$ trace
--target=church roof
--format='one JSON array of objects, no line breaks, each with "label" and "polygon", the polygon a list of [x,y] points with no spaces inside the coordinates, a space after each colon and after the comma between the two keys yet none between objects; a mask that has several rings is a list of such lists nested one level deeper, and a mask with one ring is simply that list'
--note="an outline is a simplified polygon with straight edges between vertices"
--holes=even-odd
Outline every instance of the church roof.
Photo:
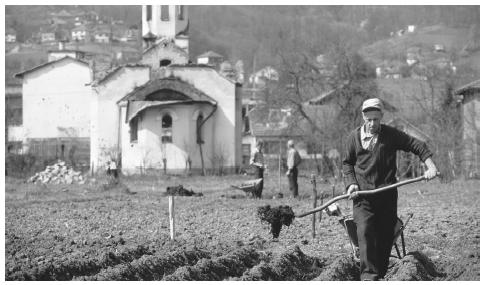
[{"label": "church roof", "polygon": [[200,103],[204,104],[217,105],[217,101],[187,82],[175,77],[169,77],[165,78],[151,80],[143,85],[136,88],[117,102],[128,101],[126,121],[128,122],[134,118],[141,111],[151,107],[164,105],[187,104],[193,104]]},{"label": "church roof", "polygon": [[467,95],[471,93],[475,93],[480,92],[480,80],[476,80],[458,88],[455,90],[455,94],[463,95]]},{"label": "church roof", "polygon": [[137,64],[126,64],[117,66],[114,68],[108,71],[102,77],[98,79],[93,82],[93,86],[98,86],[106,81],[116,74],[117,72],[126,67],[130,68],[143,67],[151,67],[148,65],[141,64],[135,63]]},{"label": "church roof", "polygon": [[151,46],[144,50],[142,54],[145,54],[152,51],[153,50],[160,47],[161,46],[163,46],[163,48],[169,47],[181,54],[187,55],[187,53],[186,51],[179,47],[171,41],[166,39],[164,39],[159,42]]}]

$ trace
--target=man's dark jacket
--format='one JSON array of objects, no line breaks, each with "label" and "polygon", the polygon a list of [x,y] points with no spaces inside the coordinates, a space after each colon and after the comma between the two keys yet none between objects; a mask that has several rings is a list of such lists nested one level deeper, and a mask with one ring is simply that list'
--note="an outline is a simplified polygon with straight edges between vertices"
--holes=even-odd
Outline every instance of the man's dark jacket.
[{"label": "man's dark jacket", "polygon": [[382,124],[381,123],[380,130],[376,144],[372,150],[364,150],[361,143],[361,126],[352,131],[348,139],[346,148],[343,159],[343,170],[345,177],[346,190],[352,184],[359,184],[359,190],[370,190],[396,183],[396,173],[397,169],[396,162],[396,151],[401,150],[413,153],[418,156],[423,162],[432,155],[425,143],[395,128]]}]

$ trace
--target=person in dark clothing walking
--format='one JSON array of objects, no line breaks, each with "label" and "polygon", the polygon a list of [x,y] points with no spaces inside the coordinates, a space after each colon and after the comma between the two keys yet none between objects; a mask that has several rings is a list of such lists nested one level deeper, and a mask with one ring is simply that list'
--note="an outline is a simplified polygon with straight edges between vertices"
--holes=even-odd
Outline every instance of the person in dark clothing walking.
[{"label": "person in dark clothing walking", "polygon": [[293,140],[289,140],[288,142],[287,165],[288,169],[286,175],[288,176],[289,186],[294,198],[298,197],[298,185],[297,181],[298,175],[298,170],[297,166],[301,163],[301,158],[298,152],[294,147],[294,143]]},{"label": "person in dark clothing walking", "polygon": [[258,179],[263,179],[261,182],[260,186],[255,191],[252,195],[260,199],[262,196],[262,192],[264,184],[264,168],[265,170],[264,156],[262,150],[263,145],[263,141],[257,141],[256,148],[252,155],[250,162],[250,164],[254,166],[255,168],[255,178]]},{"label": "person in dark clothing walking", "polygon": [[424,175],[427,181],[437,176],[437,169],[431,158],[432,154],[424,142],[418,140],[395,128],[382,124],[383,109],[382,102],[376,97],[363,102],[362,111],[364,124],[351,132],[347,144],[343,159],[343,169],[347,192],[353,201],[353,219],[357,226],[357,231],[360,259],[360,274],[361,280],[377,280],[383,278],[387,271],[394,234],[394,227],[397,221],[397,202],[398,196],[397,187],[371,196],[358,196],[359,190],[370,190],[396,183],[396,174],[397,170],[396,161],[396,151],[401,150],[413,153],[426,163],[427,169]]}]

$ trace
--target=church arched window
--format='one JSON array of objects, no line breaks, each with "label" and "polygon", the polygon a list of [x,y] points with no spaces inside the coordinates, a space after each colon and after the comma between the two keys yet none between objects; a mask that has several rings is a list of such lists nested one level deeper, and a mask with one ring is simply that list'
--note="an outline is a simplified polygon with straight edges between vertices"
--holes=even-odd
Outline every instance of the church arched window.
[{"label": "church arched window", "polygon": [[203,116],[202,114],[199,114],[197,118],[196,125],[196,134],[197,144],[202,144],[204,143],[203,138],[202,128]]},{"label": "church arched window", "polygon": [[162,132],[161,139],[162,143],[172,143],[172,118],[170,115],[166,114],[162,117]]},{"label": "church arched window", "polygon": [[180,20],[184,20],[184,9],[185,9],[184,5],[180,5],[176,6],[178,7],[178,19]]},{"label": "church arched window", "polygon": [[161,5],[161,12],[160,16],[162,21],[169,21],[169,6],[167,5]]},{"label": "church arched window", "polygon": [[151,21],[152,17],[152,7],[151,5],[147,5],[146,8],[146,21]]}]

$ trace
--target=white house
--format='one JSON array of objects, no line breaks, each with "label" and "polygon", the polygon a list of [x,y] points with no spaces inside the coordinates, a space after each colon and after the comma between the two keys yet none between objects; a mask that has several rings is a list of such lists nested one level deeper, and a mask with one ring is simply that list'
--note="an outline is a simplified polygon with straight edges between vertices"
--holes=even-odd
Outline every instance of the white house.
[{"label": "white house", "polygon": [[88,33],[87,28],[84,26],[78,26],[71,30],[71,39],[74,41],[84,41],[87,39]]},{"label": "white house", "polygon": [[109,43],[110,41],[110,36],[111,34],[109,30],[107,29],[100,29],[94,32],[94,41],[98,43]]},{"label": "white house", "polygon": [[5,32],[5,42],[8,43],[15,43],[16,41],[16,31],[11,28],[7,28]]},{"label": "white house", "polygon": [[55,154],[62,156],[76,152],[82,156],[81,160],[88,162],[89,152],[81,154],[84,150],[89,149],[90,125],[90,108],[92,96],[92,91],[89,84],[92,80],[92,73],[88,63],[77,59],[67,56],[60,59],[54,60],[15,75],[23,80],[23,98],[22,102],[23,112],[23,144],[31,151],[44,156]]},{"label": "white house", "polygon": [[204,64],[213,66],[217,66],[221,64],[224,60],[224,57],[221,55],[217,53],[212,51],[209,51],[197,56],[197,63],[200,64]]}]

